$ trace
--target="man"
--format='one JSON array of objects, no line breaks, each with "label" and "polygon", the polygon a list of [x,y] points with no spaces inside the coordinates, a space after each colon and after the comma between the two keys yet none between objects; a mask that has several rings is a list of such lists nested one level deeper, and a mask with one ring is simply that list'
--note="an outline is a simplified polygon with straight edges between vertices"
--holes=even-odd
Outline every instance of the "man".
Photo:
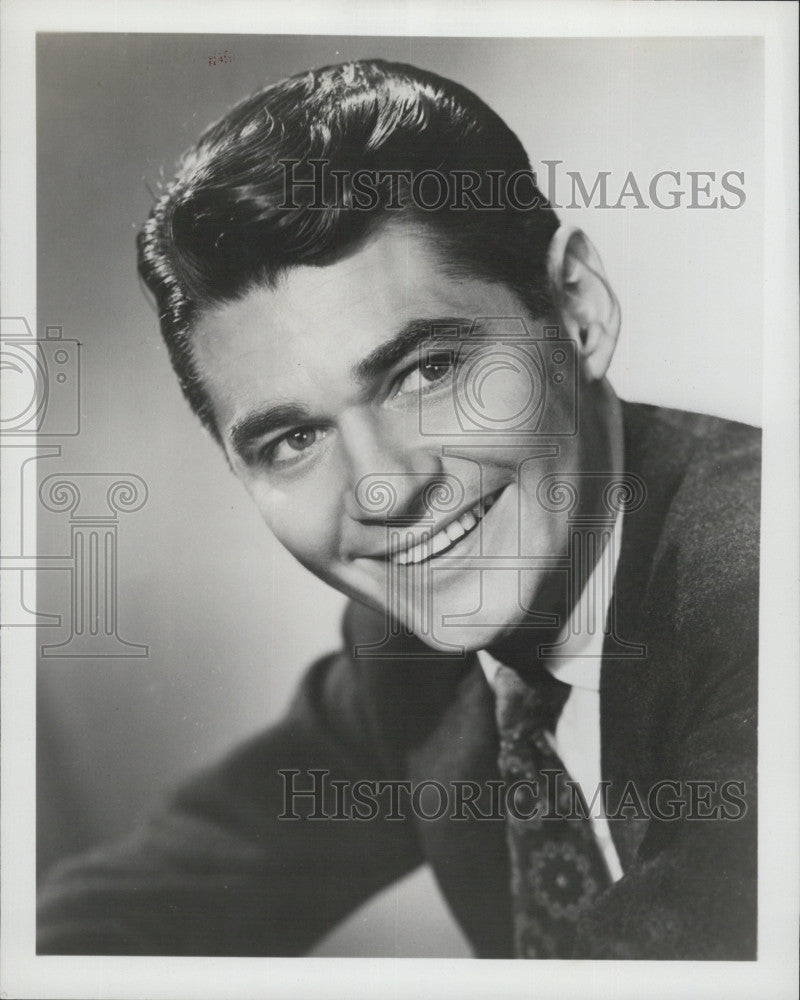
[{"label": "man", "polygon": [[758,439],[753,429],[711,418],[621,403],[605,378],[621,325],[618,303],[588,237],[562,225],[535,186],[526,154],[506,125],[469,90],[411,67],[371,61],[330,67],[279,82],[237,106],[205,133],[139,236],[140,272],[157,301],[161,328],[183,390],[279,540],[311,571],[353,599],[345,620],[343,649],[312,666],[285,720],[186,786],[134,838],[60,867],[43,887],[39,951],[89,953],[298,955],[365,898],[423,862],[430,862],[445,896],[479,957],[755,958],[755,822]]}]

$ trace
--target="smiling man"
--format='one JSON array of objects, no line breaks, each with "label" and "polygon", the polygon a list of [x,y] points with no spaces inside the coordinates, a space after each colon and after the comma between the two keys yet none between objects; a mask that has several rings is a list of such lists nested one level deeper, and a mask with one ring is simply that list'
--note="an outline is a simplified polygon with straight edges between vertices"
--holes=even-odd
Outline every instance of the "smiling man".
[{"label": "smiling man", "polygon": [[755,758],[759,437],[753,429],[708,417],[621,403],[605,378],[622,322],[617,300],[588,237],[560,223],[539,192],[519,140],[485,104],[459,85],[411,67],[371,61],[326,68],[278,82],[240,104],[206,132],[152,212],[139,238],[140,270],[158,305],[161,328],[184,392],[279,540],[307,569],[350,597],[342,650],[312,666],[285,720],[182,789],[137,837],[60,867],[44,885],[40,917],[40,952],[267,955],[301,953],[369,895],[425,861],[429,864],[477,956],[745,959],[755,956]]},{"label": "smiling man", "polygon": [[[591,254],[584,237],[554,241],[549,261],[563,305],[562,322],[573,308],[562,285],[565,266],[581,296],[584,321],[595,324],[591,343],[582,344],[580,408],[573,383],[548,398],[548,432],[538,429],[535,410],[543,401],[542,373],[536,366],[540,345],[568,356],[563,343],[541,341],[542,318],[530,316],[522,299],[503,284],[480,276],[450,276],[447,253],[427,234],[428,224],[387,223],[354,253],[325,267],[298,266],[277,279],[274,287],[257,286],[236,300],[212,307],[196,322],[191,354],[214,413],[215,426],[230,462],[278,539],[312,572],[355,599],[387,611],[387,592],[398,599],[390,607],[411,632],[427,601],[433,604],[429,640],[456,648],[482,648],[516,622],[527,608],[549,607],[555,598],[547,570],[526,572],[522,594],[517,573],[494,569],[492,588],[484,587],[481,616],[470,614],[481,597],[474,556],[512,557],[523,547],[545,560],[567,550],[566,520],[542,508],[535,491],[543,476],[612,469],[612,449],[621,447],[619,404],[600,376],[611,357],[619,320],[615,302],[601,274],[591,270],[572,248]],[[489,414],[500,427],[463,427],[462,414],[474,392],[481,397],[472,417]],[[385,486],[392,505],[370,503],[370,492]],[[435,578],[419,566],[436,559]],[[451,499],[436,507],[436,488]],[[599,303],[597,320],[589,317],[592,301]],[[464,627],[443,620],[461,614]]]}]

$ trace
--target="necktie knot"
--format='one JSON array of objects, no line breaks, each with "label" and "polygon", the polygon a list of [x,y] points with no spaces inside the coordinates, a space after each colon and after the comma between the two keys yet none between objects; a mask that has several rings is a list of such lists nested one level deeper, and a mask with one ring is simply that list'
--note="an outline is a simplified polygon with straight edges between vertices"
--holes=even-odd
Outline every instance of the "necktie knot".
[{"label": "necktie knot", "polygon": [[535,736],[546,730],[554,732],[558,719],[570,693],[571,687],[555,678],[541,666],[529,680],[523,680],[515,670],[501,663],[495,675],[496,713],[498,730],[502,737],[518,732],[522,729]]}]

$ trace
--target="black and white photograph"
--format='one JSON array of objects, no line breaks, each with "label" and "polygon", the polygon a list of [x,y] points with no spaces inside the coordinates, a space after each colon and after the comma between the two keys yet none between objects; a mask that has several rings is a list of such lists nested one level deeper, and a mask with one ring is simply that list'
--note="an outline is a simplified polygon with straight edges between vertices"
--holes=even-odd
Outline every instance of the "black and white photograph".
[{"label": "black and white photograph", "polygon": [[4,996],[413,996],[668,996],[680,995],[791,997],[797,972],[797,399],[796,96],[796,9],[779,4],[621,4],[601,2],[545,5],[450,5],[335,8],[238,5],[176,4],[160,25],[151,5],[120,5],[114,18],[87,3],[77,18],[12,15],[30,79],[19,86],[11,143],[4,138],[2,360],[4,743]]}]

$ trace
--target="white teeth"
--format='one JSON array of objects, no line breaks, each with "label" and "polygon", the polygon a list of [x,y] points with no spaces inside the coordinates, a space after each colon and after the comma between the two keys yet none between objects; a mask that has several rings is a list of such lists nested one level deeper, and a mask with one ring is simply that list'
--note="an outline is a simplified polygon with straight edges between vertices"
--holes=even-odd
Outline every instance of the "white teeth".
[{"label": "white teeth", "polygon": [[401,551],[394,555],[393,560],[396,564],[403,565],[415,564],[423,561],[450,547],[456,541],[475,528],[481,519],[494,503],[494,499],[486,499],[441,529],[432,537],[426,536],[414,546]]},{"label": "white teeth", "polygon": [[466,533],[466,529],[457,521],[453,521],[445,527],[444,531],[445,531],[450,541],[455,542]]},{"label": "white teeth", "polygon": [[419,543],[411,548],[397,554],[394,560],[402,565],[413,564],[428,558],[430,545],[427,537]]},{"label": "white teeth", "polygon": [[445,531],[438,532],[431,541],[431,551],[434,555],[450,545],[450,539]]},{"label": "white teeth", "polygon": [[467,531],[471,530],[477,523],[477,518],[472,511],[468,511],[458,519],[460,523],[465,529]]}]

